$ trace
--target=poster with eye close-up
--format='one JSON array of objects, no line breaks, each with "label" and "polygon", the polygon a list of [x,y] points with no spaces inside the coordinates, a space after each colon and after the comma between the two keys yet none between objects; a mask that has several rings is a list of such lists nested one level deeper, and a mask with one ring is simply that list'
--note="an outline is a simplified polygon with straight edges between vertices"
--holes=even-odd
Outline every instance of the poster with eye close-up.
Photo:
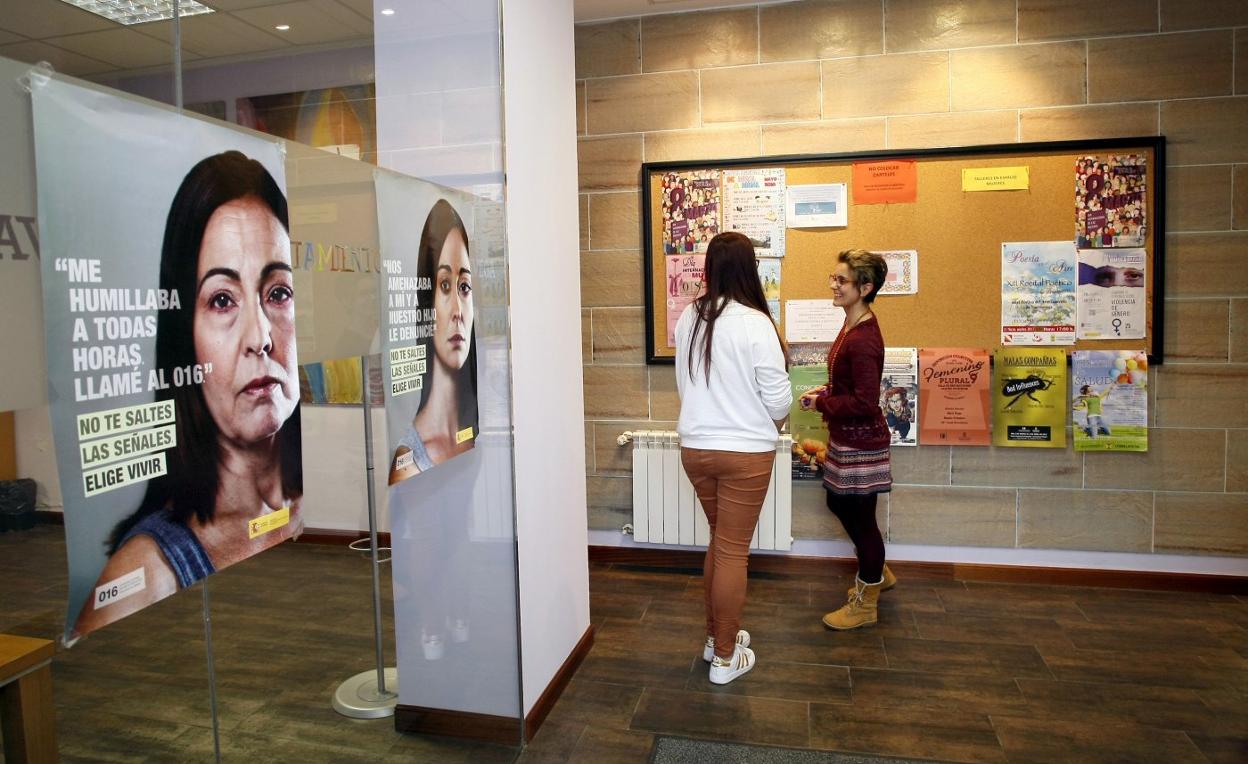
[{"label": "poster with eye close-up", "polygon": [[474,448],[479,434],[473,267],[480,254],[474,252],[472,229],[476,197],[380,170],[375,174],[380,248],[383,255],[380,293],[383,379],[390,453],[387,457],[388,483],[393,486]]},{"label": "poster with eye close-up", "polygon": [[159,107],[52,80],[33,87],[50,410],[62,490],[70,581],[65,638],[68,643],[300,533],[303,488],[293,279],[282,154],[278,143]]}]

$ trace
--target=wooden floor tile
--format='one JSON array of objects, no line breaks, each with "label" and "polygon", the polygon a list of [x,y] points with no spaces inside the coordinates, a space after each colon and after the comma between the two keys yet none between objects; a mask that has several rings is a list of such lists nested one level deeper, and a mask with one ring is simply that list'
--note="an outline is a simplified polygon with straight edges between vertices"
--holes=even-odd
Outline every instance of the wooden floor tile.
[{"label": "wooden floor tile", "polygon": [[807,747],[809,738],[808,703],[689,691],[646,689],[632,721],[632,729],[651,732],[728,740],[740,742]]},{"label": "wooden floor tile", "polygon": [[1204,688],[1224,686],[1227,682],[1226,674],[1202,663],[1197,657],[1160,650],[1086,650],[1057,648],[1039,644],[1038,649],[1056,679],[1080,682],[1121,682],[1174,687]]},{"label": "wooden floor tile", "polygon": [[919,637],[925,639],[1001,644],[1046,645],[1073,650],[1074,646],[1067,635],[1055,620],[1046,618],[1028,618],[1001,616],[991,617],[936,613],[916,613],[914,617]]},{"label": "wooden floor tile", "polygon": [[1198,692],[1193,689],[1133,684],[1102,684],[1019,678],[1018,684],[1028,704],[1021,714],[1031,718],[1051,718],[1085,722],[1132,723],[1172,730],[1206,730],[1223,726],[1216,712],[1204,703]]},{"label": "wooden floor tile", "polygon": [[964,713],[887,707],[864,704],[841,706],[815,703],[811,705],[811,747],[877,755],[919,758],[958,762],[998,762],[1006,760],[987,716]]},{"label": "wooden floor tile", "polygon": [[1164,762],[1168,764],[1203,763],[1207,760],[1188,736],[1180,732],[1127,724],[1088,723],[1054,719],[1034,719],[991,716],[992,724],[1010,761],[1059,761],[1116,762],[1135,764],[1139,762]]},{"label": "wooden floor tile", "polygon": [[591,727],[579,739],[567,761],[582,762],[591,762],[595,764],[631,764],[648,760],[654,741],[654,735],[647,732],[603,729]]},{"label": "wooden floor tile", "polygon": [[856,706],[898,707],[943,710],[954,708],[973,714],[990,714],[1003,709],[1016,713],[1025,708],[1026,702],[1013,679],[993,677],[961,676],[908,671],[851,668],[852,700]]},{"label": "wooden floor tile", "polygon": [[1052,674],[1035,648],[1027,645],[998,644],[943,641],[926,639],[885,638],[884,645],[889,668],[905,671],[917,671],[950,674],[1007,677],[1035,677],[1050,678]]},{"label": "wooden floor tile", "polygon": [[626,729],[642,693],[641,687],[603,683],[577,677],[573,679],[566,687],[559,703],[548,716],[549,720],[564,722],[579,722],[591,727],[611,729]]}]

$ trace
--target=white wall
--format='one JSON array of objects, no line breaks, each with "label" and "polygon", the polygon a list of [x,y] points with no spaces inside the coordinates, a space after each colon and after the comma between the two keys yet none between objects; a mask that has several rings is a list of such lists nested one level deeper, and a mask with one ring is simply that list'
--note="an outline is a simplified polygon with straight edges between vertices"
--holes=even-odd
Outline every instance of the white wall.
[{"label": "white wall", "polygon": [[515,425],[515,475],[524,713],[528,713],[589,626],[586,509],[580,307],[576,139],[575,135],[573,10],[571,0],[510,0],[502,5],[506,194],[513,365],[513,413]]}]

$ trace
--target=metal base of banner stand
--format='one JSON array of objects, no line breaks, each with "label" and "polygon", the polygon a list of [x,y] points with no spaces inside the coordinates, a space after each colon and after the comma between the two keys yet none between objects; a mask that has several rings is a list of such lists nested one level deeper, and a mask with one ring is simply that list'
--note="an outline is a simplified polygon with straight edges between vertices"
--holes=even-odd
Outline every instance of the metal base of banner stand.
[{"label": "metal base of banner stand", "polygon": [[347,717],[361,719],[374,719],[393,716],[398,698],[398,680],[396,668],[386,667],[384,677],[386,692],[379,692],[376,670],[369,670],[356,675],[346,680],[339,685],[334,694],[332,704],[335,711]]}]

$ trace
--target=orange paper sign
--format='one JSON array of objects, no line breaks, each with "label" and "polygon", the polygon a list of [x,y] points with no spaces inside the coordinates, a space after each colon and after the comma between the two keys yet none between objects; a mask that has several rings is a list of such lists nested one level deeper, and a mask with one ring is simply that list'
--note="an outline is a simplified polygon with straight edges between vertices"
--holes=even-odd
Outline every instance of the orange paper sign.
[{"label": "orange paper sign", "polygon": [[852,191],[854,204],[912,203],[916,201],[917,191],[916,162],[912,160],[889,160],[885,161],[858,162],[853,164]]}]

